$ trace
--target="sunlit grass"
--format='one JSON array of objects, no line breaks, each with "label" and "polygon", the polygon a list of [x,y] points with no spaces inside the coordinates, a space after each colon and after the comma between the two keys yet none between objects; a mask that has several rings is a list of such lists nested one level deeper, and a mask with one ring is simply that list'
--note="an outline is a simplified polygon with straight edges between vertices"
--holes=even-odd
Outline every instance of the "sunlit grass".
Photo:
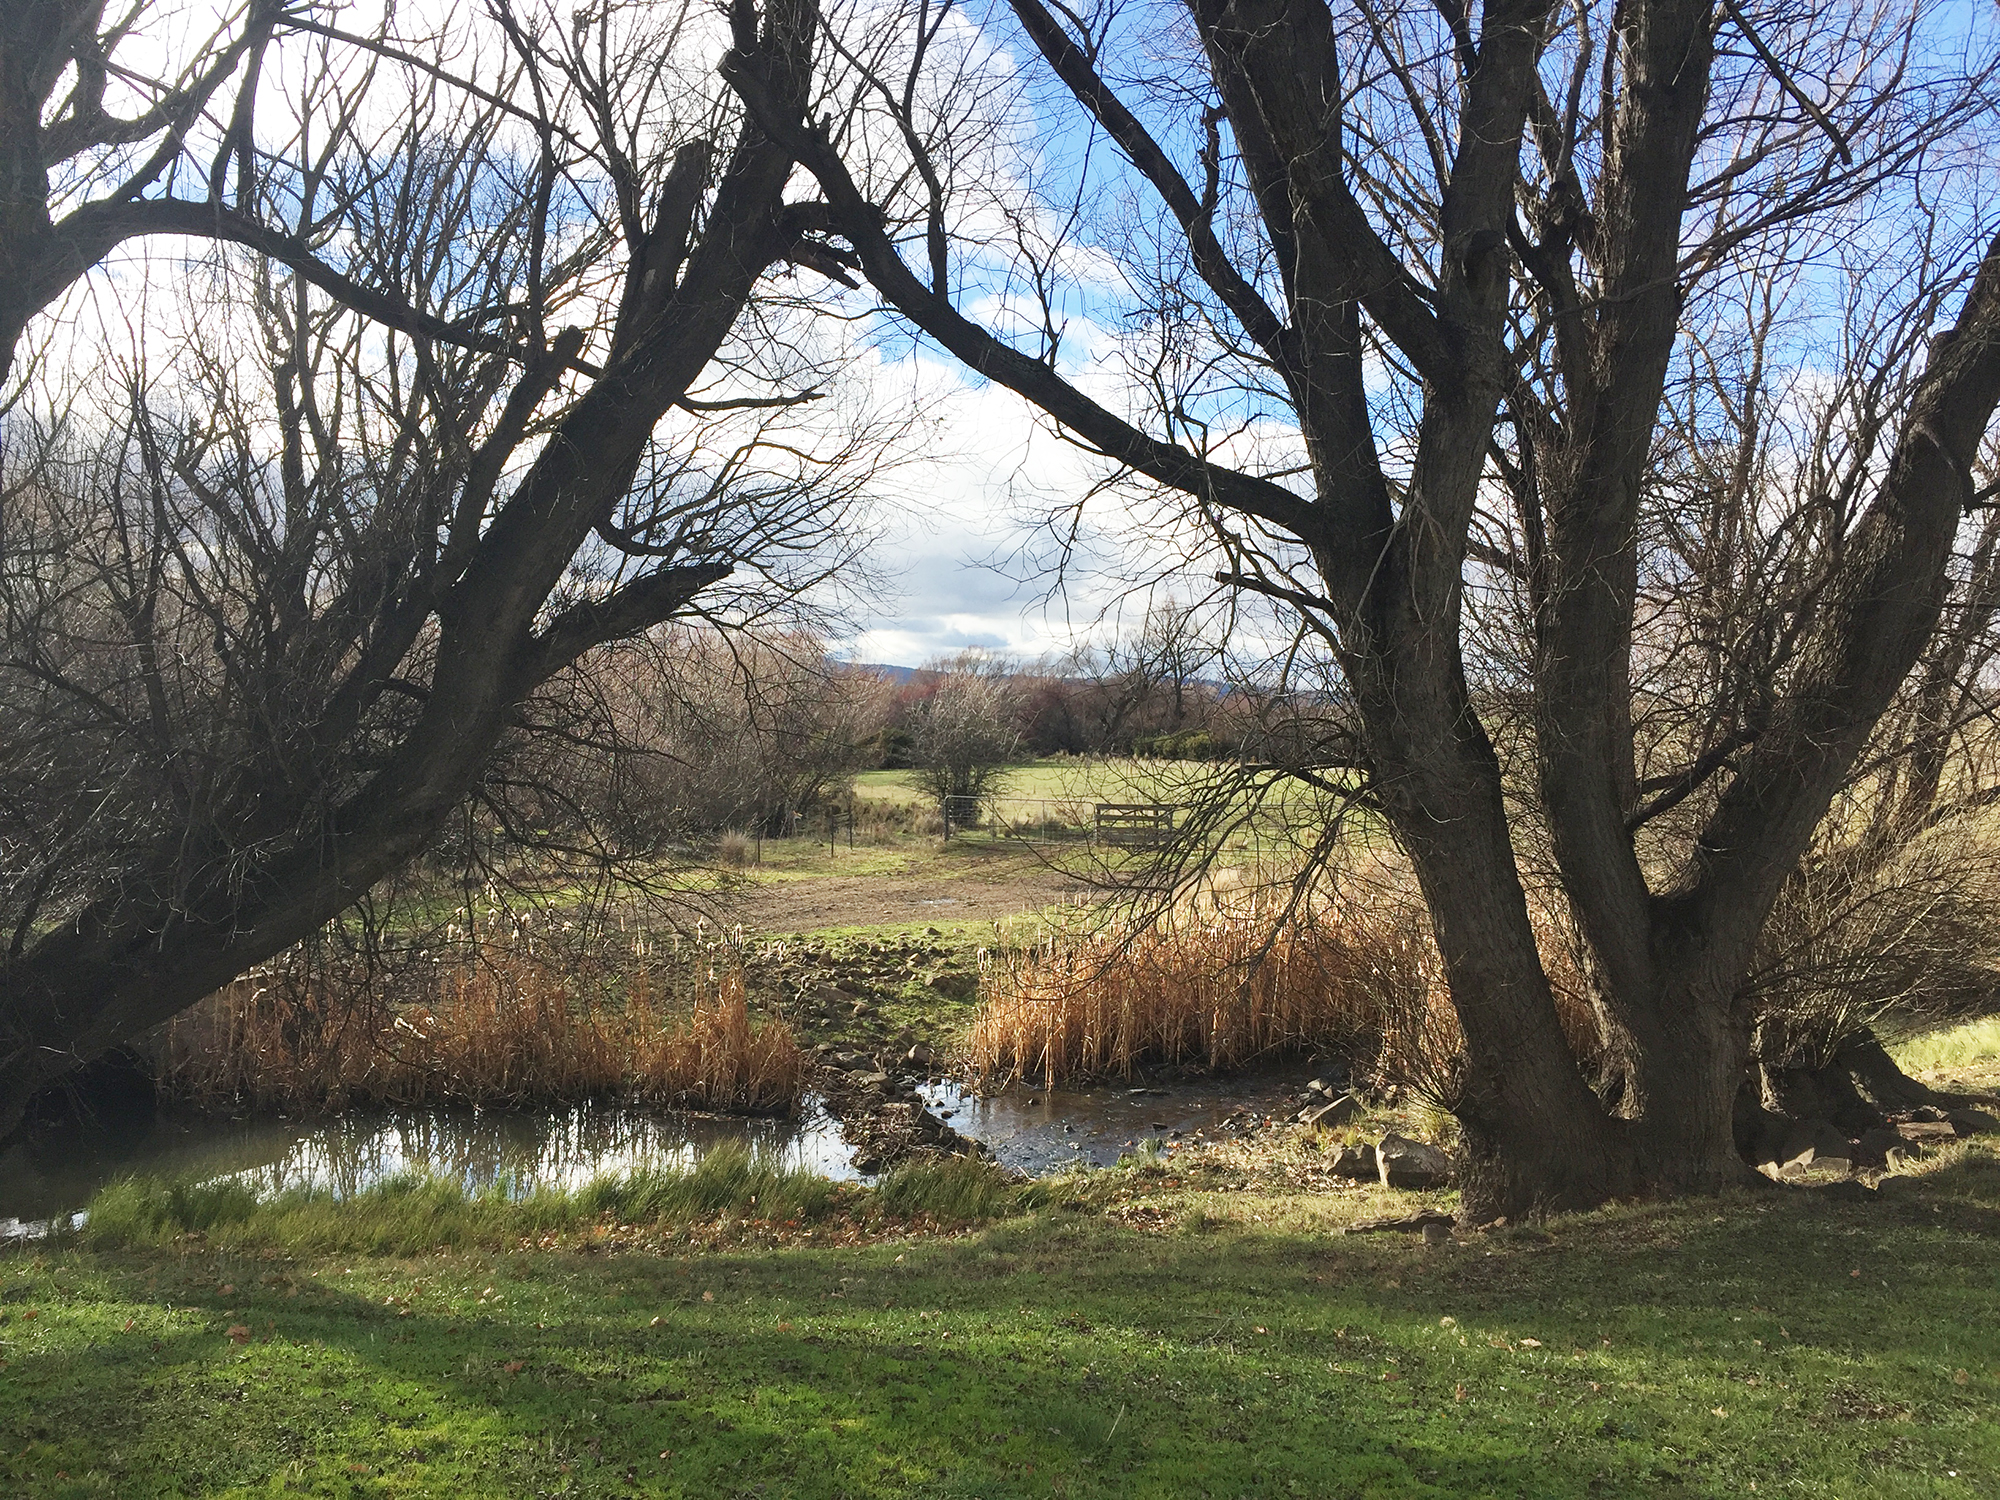
[{"label": "sunlit grass", "polygon": [[262,1199],[236,1178],[197,1183],[138,1177],[111,1183],[92,1199],[77,1235],[91,1248],[124,1250],[184,1245],[191,1236],[207,1247],[241,1251],[264,1249],[298,1253],[420,1254],[438,1248],[510,1248],[546,1235],[565,1235],[605,1223],[672,1227],[734,1219],[776,1224],[812,1222],[867,1201],[865,1192],[735,1146],[709,1150],[690,1168],[659,1167],[596,1179],[572,1191],[546,1185],[515,1197],[503,1182],[474,1191],[451,1177],[417,1174],[391,1177],[344,1198],[324,1188],[293,1188]]},{"label": "sunlit grass", "polygon": [[1889,1048],[1899,1066],[1909,1073],[1945,1072],[2000,1064],[2000,1016],[1992,1016],[1912,1037]]},{"label": "sunlit grass", "polygon": [[[1681,1203],[1627,1205],[1426,1247],[1406,1235],[1338,1236],[1339,1193],[1272,1192],[1238,1179],[1190,1182],[1177,1164],[1105,1173],[973,1232],[691,1252],[585,1244],[504,1254],[482,1244],[378,1255],[223,1245],[213,1237],[104,1252],[63,1244],[0,1257],[0,1492],[15,1496],[218,1494],[882,1497],[1484,1496],[1576,1500],[1632,1495],[1968,1496],[2000,1492],[2000,1372],[1990,1334],[2000,1243],[1986,1230],[2000,1206],[2000,1163],[1968,1142],[1874,1195],[1767,1189]],[[928,1211],[979,1198],[977,1171],[929,1173]],[[438,1191],[413,1184],[367,1205],[374,1217]],[[735,1215],[749,1183],[718,1181],[713,1206]],[[638,1199],[599,1197],[600,1213],[625,1216]]]}]

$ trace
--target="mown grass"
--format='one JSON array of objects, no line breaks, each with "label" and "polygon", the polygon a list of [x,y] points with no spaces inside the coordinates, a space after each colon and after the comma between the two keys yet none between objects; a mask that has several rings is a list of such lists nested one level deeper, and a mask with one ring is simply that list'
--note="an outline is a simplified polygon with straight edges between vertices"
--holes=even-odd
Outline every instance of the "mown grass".
[{"label": "mown grass", "polygon": [[1428,1249],[1403,1236],[1330,1237],[1329,1197],[1188,1190],[1167,1166],[1098,1174],[1100,1195],[956,1236],[687,1255],[464,1251],[380,1259],[199,1248],[115,1252],[53,1247],[0,1259],[0,1492],[35,1497],[118,1495],[1019,1497],[1026,1496],[1980,1496],[2000,1492],[2000,1350],[1991,1337],[2000,1277],[2000,1161],[1970,1146],[1876,1194],[1772,1189],[1695,1202],[1619,1208]]}]

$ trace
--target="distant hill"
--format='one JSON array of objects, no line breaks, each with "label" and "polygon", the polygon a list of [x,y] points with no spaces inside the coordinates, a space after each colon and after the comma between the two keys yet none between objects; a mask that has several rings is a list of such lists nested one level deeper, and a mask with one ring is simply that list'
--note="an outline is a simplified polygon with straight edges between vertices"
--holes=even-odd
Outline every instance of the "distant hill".
[{"label": "distant hill", "polygon": [[900,685],[909,683],[921,676],[931,676],[936,675],[919,668],[887,664],[860,662],[852,662],[845,664],[857,671],[875,674]]}]

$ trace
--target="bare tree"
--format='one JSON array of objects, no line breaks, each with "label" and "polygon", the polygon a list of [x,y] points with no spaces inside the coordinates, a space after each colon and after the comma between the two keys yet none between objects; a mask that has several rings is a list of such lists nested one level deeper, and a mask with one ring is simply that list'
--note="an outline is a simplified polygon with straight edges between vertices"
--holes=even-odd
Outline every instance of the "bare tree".
[{"label": "bare tree", "polygon": [[906,720],[911,742],[910,756],[917,782],[945,814],[948,827],[954,819],[953,799],[977,799],[998,790],[1007,764],[1019,754],[1020,736],[1015,721],[1014,691],[1008,664],[1000,659],[969,653],[939,663],[922,696],[909,706]]},{"label": "bare tree", "polygon": [[[1107,463],[1128,493],[1181,498],[1182,538],[1216,558],[1226,583],[1281,603],[1345,676],[1373,797],[1406,849],[1424,893],[1466,1046],[1456,1107],[1470,1155],[1466,1212],[1475,1217],[1737,1181],[1731,1119],[1750,1040],[1746,985],[1767,913],[1934,629],[2000,382],[2000,247],[1979,215],[1993,105],[1992,40],[1982,25],[1953,34],[1926,9],[1746,7],[1729,0],[1521,0],[1331,9],[1325,0],[1193,0],[1181,8],[1009,1],[1013,20],[1079,150],[1056,161],[1061,132],[1009,182],[966,172],[961,121],[979,115],[939,82],[949,6],[906,8],[892,40],[857,41],[830,22],[827,58],[851,105],[841,116],[785,108],[757,57],[730,56],[726,76],[818,181],[842,253],[901,316],[984,378],[1014,390]],[[1795,539],[1804,602],[1775,642],[1755,725],[1723,730],[1692,763],[1669,737],[1642,772],[1635,716],[1648,660],[1641,580],[1690,500],[1659,481],[1673,423],[1669,390],[1723,314],[1715,289],[1760,281],[1798,316],[1833,308],[1832,337],[1802,327],[1784,357],[1794,368],[1831,364],[1878,394],[1876,426],[1814,425],[1745,491]],[[1621,1085],[1600,1098],[1565,1039],[1529,918],[1497,749],[1482,716],[1467,582],[1520,594],[1529,746],[1555,871],[1583,942]],[[1064,275],[1108,256],[1125,279],[1129,405],[1069,378],[1062,350]],[[1645,847],[1646,812],[1690,782],[1704,789],[1700,822],[1683,842]],[[1117,304],[1117,280],[1099,277],[1087,295]],[[1769,390],[1737,384],[1770,417]]]},{"label": "bare tree", "polygon": [[[221,254],[169,369],[148,327],[132,360],[94,369],[82,400],[35,427],[30,404],[13,413],[0,541],[0,871],[0,1130],[38,1088],[314,932],[429,845],[477,783],[529,700],[591,650],[696,608],[718,620],[757,612],[839,567],[875,433],[800,405],[826,373],[766,274],[800,251],[801,221],[784,205],[790,150],[741,114],[706,69],[702,9],[638,14],[613,6],[560,16],[496,8],[476,36],[487,65],[476,85],[392,56],[302,72],[291,163],[258,162],[250,190],[287,199],[419,320],[366,318],[264,260]],[[799,109],[809,89],[811,13],[781,1],[728,16],[729,39]],[[494,337],[433,336],[463,310]]]},{"label": "bare tree", "polygon": [[788,833],[795,817],[851,801],[853,774],[865,759],[864,743],[882,720],[882,683],[833,659],[824,637],[805,630],[742,632],[678,623],[606,647],[578,664],[572,687],[580,703],[567,715],[582,731],[527,752],[548,765],[534,819],[540,825],[560,824],[579,838],[604,837],[625,850],[652,855],[673,841],[704,839],[727,830]]}]

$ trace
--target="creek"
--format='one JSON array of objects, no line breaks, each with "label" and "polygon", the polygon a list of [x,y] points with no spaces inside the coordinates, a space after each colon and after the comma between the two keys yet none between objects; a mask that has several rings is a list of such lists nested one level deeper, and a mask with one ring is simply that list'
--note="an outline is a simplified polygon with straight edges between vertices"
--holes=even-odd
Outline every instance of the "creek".
[{"label": "creek", "polygon": [[[325,1120],[227,1119],[169,1113],[32,1128],[0,1151],[0,1240],[33,1233],[43,1221],[80,1210],[99,1188],[122,1175],[205,1180],[236,1175],[263,1195],[308,1186],[345,1197],[399,1173],[443,1175],[476,1192],[498,1185],[513,1193],[581,1186],[593,1177],[647,1167],[688,1167],[717,1144],[740,1143],[783,1164],[846,1180],[863,1180],[839,1123],[814,1099],[790,1118],[706,1116],[588,1104],[559,1110],[360,1110]],[[1078,1165],[1107,1166],[1145,1140],[1226,1136],[1252,1118],[1284,1117],[1297,1108],[1301,1067],[1146,1088],[1118,1085],[1053,1090],[1016,1085],[984,1097],[950,1081],[919,1084],[921,1102],[959,1133],[985,1145],[1000,1164],[1035,1176]]]}]

